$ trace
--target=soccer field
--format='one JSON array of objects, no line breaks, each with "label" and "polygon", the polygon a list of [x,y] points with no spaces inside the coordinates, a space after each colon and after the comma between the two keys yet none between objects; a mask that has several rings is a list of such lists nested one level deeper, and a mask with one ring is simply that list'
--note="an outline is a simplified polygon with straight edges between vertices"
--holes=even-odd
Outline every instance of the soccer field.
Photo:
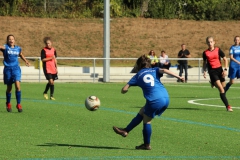
[{"label": "soccer field", "polygon": [[[55,83],[55,95],[56,101],[45,100],[42,94],[45,87],[45,83],[21,83],[23,113],[18,113],[15,107],[16,103],[15,94],[12,94],[12,99],[11,103],[13,107],[12,113],[7,112],[5,106],[5,94],[6,86],[2,85],[0,89],[1,96],[0,121],[1,121],[0,130],[0,160],[14,159],[29,160],[38,160],[42,159],[51,160],[96,159],[169,159],[240,159],[240,84],[234,84],[227,93],[228,100],[234,111],[228,113],[219,97],[219,93],[217,89],[212,89],[208,83],[202,84],[178,83],[164,84],[168,91],[170,96],[170,104],[168,108],[161,117],[156,117],[152,122],[152,135],[151,142],[152,150],[148,151],[144,150],[135,150],[135,146],[142,144],[142,124],[133,129],[126,138],[119,136],[112,130],[112,126],[125,127],[144,104],[145,100],[139,87],[131,87],[126,95],[119,92],[125,83]],[[95,95],[99,97],[101,101],[101,105],[99,110],[93,112],[86,109],[84,105],[85,98],[91,95]]]}]

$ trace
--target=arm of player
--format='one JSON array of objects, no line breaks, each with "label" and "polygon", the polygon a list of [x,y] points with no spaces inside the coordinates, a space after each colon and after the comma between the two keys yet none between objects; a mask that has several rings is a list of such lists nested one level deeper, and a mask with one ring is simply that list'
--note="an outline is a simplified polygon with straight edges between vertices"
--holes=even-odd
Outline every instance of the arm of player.
[{"label": "arm of player", "polygon": [[0,46],[0,50],[2,51],[6,49],[5,48],[4,46]]},{"label": "arm of player", "polygon": [[227,76],[227,71],[228,65],[228,61],[226,57],[223,57],[224,65],[225,66],[222,74],[223,77]]},{"label": "arm of player", "polygon": [[185,81],[184,77],[181,77],[176,74],[173,72],[167,69],[159,69],[160,74],[161,73],[165,73],[173,76],[179,79],[183,82]]},{"label": "arm of player", "polygon": [[233,54],[230,54],[230,59],[238,64],[240,64],[240,61],[236,60],[233,56]]},{"label": "arm of player", "polygon": [[206,78],[206,61],[203,61],[202,69],[203,71],[203,77]]},{"label": "arm of player", "polygon": [[27,59],[26,59],[22,53],[22,51],[19,55],[20,58],[25,62],[26,66],[28,66],[29,68],[30,64]]},{"label": "arm of player", "polygon": [[127,84],[122,88],[121,93],[123,94],[127,93],[129,88],[131,87],[129,86],[131,85]]}]

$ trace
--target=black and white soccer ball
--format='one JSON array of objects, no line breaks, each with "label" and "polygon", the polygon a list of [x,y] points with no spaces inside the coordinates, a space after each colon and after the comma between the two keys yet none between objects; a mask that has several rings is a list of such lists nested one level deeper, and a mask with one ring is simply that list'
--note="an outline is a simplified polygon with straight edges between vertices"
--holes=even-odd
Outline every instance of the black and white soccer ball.
[{"label": "black and white soccer ball", "polygon": [[85,106],[88,110],[93,111],[97,111],[95,110],[99,109],[100,105],[100,99],[96,96],[90,96],[86,98],[85,102]]}]

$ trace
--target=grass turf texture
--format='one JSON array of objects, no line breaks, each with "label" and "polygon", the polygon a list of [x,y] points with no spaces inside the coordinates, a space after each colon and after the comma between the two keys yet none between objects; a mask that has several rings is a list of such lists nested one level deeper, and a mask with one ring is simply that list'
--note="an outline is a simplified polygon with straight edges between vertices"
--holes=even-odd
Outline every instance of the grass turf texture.
[{"label": "grass turf texture", "polygon": [[[21,159],[25,160],[48,159],[56,160],[63,159],[240,159],[240,128],[239,121],[240,109],[239,105],[240,101],[239,93],[240,89],[240,84],[236,84],[231,88],[227,94],[230,104],[235,107],[231,113],[220,107],[187,103],[191,100],[204,99],[195,103],[223,106],[218,93],[217,89],[212,89],[209,84],[165,84],[170,96],[170,103],[169,107],[161,117],[156,117],[152,122],[152,130],[153,130],[151,142],[152,150],[148,151],[134,150],[135,146],[142,144],[142,123],[138,126],[125,138],[114,133],[111,126],[125,127],[136,114],[145,102],[139,87],[131,87],[128,93],[124,95],[120,93],[123,83],[55,83],[55,95],[56,101],[44,100],[42,93],[46,83],[21,83],[23,113],[18,113],[15,107],[16,104],[15,95],[12,95],[12,101],[13,113],[8,113],[5,108],[5,86],[0,87],[1,97],[0,119],[1,123],[0,130],[0,159]],[[84,105],[84,99],[90,95],[95,95],[99,97],[101,101],[101,106],[99,110],[92,112],[87,110]]]}]

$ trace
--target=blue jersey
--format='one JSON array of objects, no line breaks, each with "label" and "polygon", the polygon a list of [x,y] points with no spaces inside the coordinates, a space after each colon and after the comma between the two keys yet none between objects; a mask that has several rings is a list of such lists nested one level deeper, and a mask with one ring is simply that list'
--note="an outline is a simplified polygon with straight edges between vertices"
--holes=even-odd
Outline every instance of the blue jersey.
[{"label": "blue jersey", "polygon": [[161,82],[160,79],[163,75],[164,74],[159,73],[159,68],[157,67],[153,68],[145,68],[140,70],[137,74],[132,77],[128,83],[131,86],[137,86],[141,87],[144,95],[145,99],[149,101],[153,101],[162,98],[169,98],[168,92],[167,91]]},{"label": "blue jersey", "polygon": [[[233,55],[233,58],[237,60],[238,61],[240,61],[240,46],[233,46],[235,45],[231,46],[230,51],[230,55]],[[230,63],[230,67],[235,68],[236,67],[240,67],[238,66],[240,65],[235,62],[231,60]]]},{"label": "blue jersey", "polygon": [[19,62],[18,59],[19,55],[21,52],[21,47],[17,46],[14,46],[14,48],[8,47],[10,46],[6,44],[4,45],[5,49],[6,50],[3,50],[4,61],[3,62],[4,66],[9,67],[19,66]]}]

